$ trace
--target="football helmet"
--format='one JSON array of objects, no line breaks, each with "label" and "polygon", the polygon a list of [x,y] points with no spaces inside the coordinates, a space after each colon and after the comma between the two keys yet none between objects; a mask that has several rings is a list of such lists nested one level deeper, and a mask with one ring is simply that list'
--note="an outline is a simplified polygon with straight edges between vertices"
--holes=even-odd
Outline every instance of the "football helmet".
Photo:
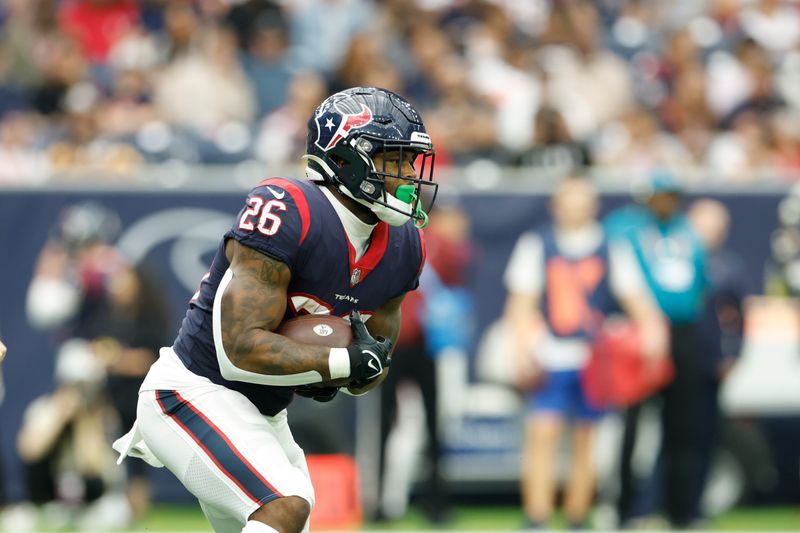
[{"label": "football helmet", "polygon": [[[333,94],[320,104],[308,121],[307,151],[303,158],[307,160],[307,174],[310,179],[330,183],[343,193],[369,208],[381,220],[398,227],[413,218],[418,228],[427,225],[427,215],[434,202],[438,186],[433,180],[434,149],[419,114],[406,99],[388,90],[370,87],[355,87]],[[372,158],[380,152],[399,152],[400,162],[408,151],[414,154],[415,176],[403,176],[399,169],[396,174],[387,172],[386,164],[376,166]],[[392,195],[385,189],[385,177],[399,178],[405,182]]]}]

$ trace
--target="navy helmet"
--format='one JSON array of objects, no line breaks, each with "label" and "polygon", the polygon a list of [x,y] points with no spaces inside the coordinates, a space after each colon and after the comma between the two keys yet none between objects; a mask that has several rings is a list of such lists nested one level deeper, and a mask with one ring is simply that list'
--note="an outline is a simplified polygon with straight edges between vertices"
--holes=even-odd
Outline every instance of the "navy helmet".
[{"label": "navy helmet", "polygon": [[[308,163],[307,172],[312,179],[323,180],[372,210],[379,218],[397,226],[412,217],[421,228],[427,223],[427,212],[431,209],[438,185],[433,181],[434,153],[433,146],[419,114],[407,100],[393,92],[385,89],[368,87],[355,87],[333,94],[320,104],[308,121],[307,151],[304,157]],[[380,152],[398,152],[401,160],[406,152],[413,153],[416,176],[405,176],[387,172],[385,165],[375,165],[372,158]],[[385,180],[387,176],[404,180],[393,196],[385,189]]]}]

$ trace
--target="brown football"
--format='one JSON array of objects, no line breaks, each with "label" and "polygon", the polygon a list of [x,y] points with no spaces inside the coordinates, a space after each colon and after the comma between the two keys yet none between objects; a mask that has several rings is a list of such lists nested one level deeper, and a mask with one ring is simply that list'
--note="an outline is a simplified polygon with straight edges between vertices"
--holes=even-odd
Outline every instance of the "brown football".
[{"label": "brown football", "polygon": [[[341,317],[330,315],[303,315],[287,320],[280,324],[276,332],[300,343],[339,348],[345,348],[350,345],[352,338],[352,333],[349,321]],[[325,382],[325,385],[345,386],[350,379],[343,378],[329,382]]]},{"label": "brown football", "polygon": [[276,332],[298,342],[308,344],[341,348],[346,348],[351,344],[352,334],[349,321],[341,317],[329,315],[302,315],[287,320],[280,324]]}]

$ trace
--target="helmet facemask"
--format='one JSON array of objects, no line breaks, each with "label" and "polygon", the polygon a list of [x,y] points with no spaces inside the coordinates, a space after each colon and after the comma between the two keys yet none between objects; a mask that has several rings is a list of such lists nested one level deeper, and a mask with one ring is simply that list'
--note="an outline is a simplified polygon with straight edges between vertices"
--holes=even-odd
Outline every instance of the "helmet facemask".
[{"label": "helmet facemask", "polygon": [[[351,144],[359,152],[367,156],[370,163],[370,170],[359,186],[359,192],[363,194],[363,199],[373,204],[372,209],[381,219],[391,223],[390,218],[400,225],[408,218],[414,219],[416,225],[421,228],[428,224],[428,212],[432,206],[439,186],[433,180],[433,173],[435,154],[425,134],[425,142],[388,141],[365,134],[354,139]],[[402,176],[404,163],[410,152],[416,176]],[[400,180],[401,183],[391,195],[386,187],[387,178]],[[389,153],[396,153],[397,170],[390,172],[388,168]],[[375,164],[376,155],[383,155],[377,158],[379,164]]]}]

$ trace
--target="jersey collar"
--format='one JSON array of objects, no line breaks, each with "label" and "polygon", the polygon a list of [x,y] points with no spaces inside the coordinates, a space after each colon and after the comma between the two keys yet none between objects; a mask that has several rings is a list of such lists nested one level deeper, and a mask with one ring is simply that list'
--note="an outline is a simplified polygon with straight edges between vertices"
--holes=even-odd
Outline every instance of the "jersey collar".
[{"label": "jersey collar", "polygon": [[[347,208],[325,187],[321,187],[326,197],[335,211],[340,222],[348,249],[350,280],[350,286],[353,287],[362,281],[377,265],[383,257],[388,246],[389,236],[389,225],[381,221],[374,225],[365,223]],[[357,259],[356,247],[352,240],[367,239],[366,249],[361,257]]]}]

